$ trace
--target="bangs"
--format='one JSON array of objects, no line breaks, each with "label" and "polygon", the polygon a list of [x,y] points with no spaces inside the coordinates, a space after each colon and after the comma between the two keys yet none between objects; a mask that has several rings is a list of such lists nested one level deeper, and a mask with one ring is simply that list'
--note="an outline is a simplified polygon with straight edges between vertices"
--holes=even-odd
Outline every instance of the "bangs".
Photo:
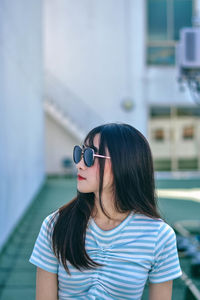
[{"label": "bangs", "polygon": [[[97,150],[95,146],[94,145],[94,139],[97,134],[101,135],[100,136],[98,150],[99,154],[104,155],[105,155],[105,151],[106,143],[105,138],[103,132],[103,130],[104,126],[98,126],[89,132],[87,136],[85,137],[84,142],[85,145],[95,150],[96,150]],[[96,152],[98,151],[94,151]]]},{"label": "bangs", "polygon": [[[106,126],[102,125],[95,128],[89,132],[84,141],[85,144],[93,149],[97,147],[94,146],[94,139],[97,134],[101,135],[100,136],[99,143],[99,154],[101,155],[105,155],[106,139],[105,132],[105,127]],[[103,189],[104,172],[105,164],[105,159],[98,159],[99,169],[99,202],[102,212],[109,218],[110,218],[108,214],[106,212],[103,206],[101,197]]]},{"label": "bangs", "polygon": [[94,148],[94,143],[93,143],[95,135],[97,134],[93,129],[92,131],[88,133],[89,134],[85,137],[84,142],[84,144],[88,146],[89,147]]}]

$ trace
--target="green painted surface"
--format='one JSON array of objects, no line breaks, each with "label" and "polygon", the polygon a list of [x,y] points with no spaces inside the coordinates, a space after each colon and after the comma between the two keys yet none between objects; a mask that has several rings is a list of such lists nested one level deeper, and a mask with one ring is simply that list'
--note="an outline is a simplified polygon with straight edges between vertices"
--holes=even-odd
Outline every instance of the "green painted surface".
[{"label": "green painted surface", "polygon": [[[28,262],[36,238],[43,220],[47,215],[73,198],[76,193],[76,179],[69,179],[60,178],[56,179],[48,179],[44,186],[19,224],[0,255],[0,300],[11,300],[26,299],[31,300],[35,299],[35,272],[36,268]],[[175,221],[185,219],[195,219],[200,217],[200,203],[191,201],[170,199],[159,199],[159,207],[162,214],[169,224],[173,225]],[[161,180],[157,181],[157,188],[192,188],[200,186],[200,179],[194,179],[192,180]],[[186,289],[181,279],[174,280],[173,300],[188,300],[192,299],[189,295],[185,299]],[[182,268],[190,275],[190,259],[181,259]],[[148,299],[148,287],[146,287],[144,292],[143,299],[144,300]],[[194,281],[200,289],[200,279]]]},{"label": "green painted surface", "polygon": [[43,219],[50,213],[58,208],[73,198],[76,192],[76,181],[73,179],[48,179],[46,183],[21,221],[15,230],[9,241],[0,256],[0,300],[15,300],[24,299],[31,300],[35,299],[35,272],[36,268],[28,261],[30,256]]}]

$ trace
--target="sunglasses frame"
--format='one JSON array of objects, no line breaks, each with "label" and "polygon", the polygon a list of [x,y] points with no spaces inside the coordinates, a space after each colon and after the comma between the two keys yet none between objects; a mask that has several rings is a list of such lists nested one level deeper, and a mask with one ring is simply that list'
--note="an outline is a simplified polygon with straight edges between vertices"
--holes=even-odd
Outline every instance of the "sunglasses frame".
[{"label": "sunglasses frame", "polygon": [[[73,160],[75,164],[77,164],[81,161],[82,157],[84,161],[84,164],[88,167],[91,167],[94,163],[94,158],[96,157],[110,159],[110,158],[111,157],[97,154],[95,154],[94,149],[93,149],[89,147],[85,147],[83,144],[82,147],[78,145],[75,145],[73,151]],[[88,165],[85,160],[85,152],[88,148],[89,149],[92,151],[93,157],[92,164],[89,166]],[[81,150],[81,155],[80,160],[76,163],[74,159],[74,155],[75,147],[79,147]]]}]

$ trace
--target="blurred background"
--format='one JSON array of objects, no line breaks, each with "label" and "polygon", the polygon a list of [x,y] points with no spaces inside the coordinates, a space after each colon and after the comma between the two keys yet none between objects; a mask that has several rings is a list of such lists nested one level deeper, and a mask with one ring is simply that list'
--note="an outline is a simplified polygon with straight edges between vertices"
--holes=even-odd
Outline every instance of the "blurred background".
[{"label": "blurred background", "polygon": [[[0,299],[35,299],[35,268],[28,261],[43,218],[52,211],[70,200],[76,192],[75,168],[72,162],[72,149],[75,144],[80,144],[87,132],[95,126],[107,122],[126,122],[138,128],[147,138],[151,146],[155,166],[157,190],[159,198],[159,205],[162,215],[176,231],[181,262],[184,273],[181,279],[175,281],[173,299],[200,299],[200,129],[200,0],[30,0],[0,0],[0,179]],[[145,290],[144,300],[148,292],[148,285]]]}]

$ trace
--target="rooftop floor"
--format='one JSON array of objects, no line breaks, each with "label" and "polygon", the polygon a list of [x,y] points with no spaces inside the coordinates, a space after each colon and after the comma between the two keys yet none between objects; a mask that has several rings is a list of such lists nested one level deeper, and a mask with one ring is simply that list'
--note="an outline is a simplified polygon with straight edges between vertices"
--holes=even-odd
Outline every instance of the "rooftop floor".
[{"label": "rooftop floor", "polygon": [[[54,210],[73,198],[76,192],[76,179],[56,178],[58,179],[47,179],[45,184],[16,228],[0,255],[0,300],[11,300],[26,299],[31,300],[35,299],[35,274],[36,268],[28,261],[30,256],[43,219]],[[174,222],[185,219],[200,219],[200,202],[188,199],[180,200],[176,195],[174,200],[170,194],[170,198],[159,198],[159,207],[162,215],[167,222],[173,226]],[[179,180],[163,179],[157,180],[157,185],[158,189],[165,189],[174,191],[182,189],[187,189],[191,191],[194,188],[200,187],[200,180],[192,178]],[[173,300],[190,300],[195,299],[190,296],[186,296],[186,287],[181,279],[174,280]],[[190,276],[190,260],[185,258],[181,258],[181,265],[183,270]],[[146,286],[144,294],[143,300],[147,300],[148,289]],[[200,290],[200,278],[193,281]]]}]

